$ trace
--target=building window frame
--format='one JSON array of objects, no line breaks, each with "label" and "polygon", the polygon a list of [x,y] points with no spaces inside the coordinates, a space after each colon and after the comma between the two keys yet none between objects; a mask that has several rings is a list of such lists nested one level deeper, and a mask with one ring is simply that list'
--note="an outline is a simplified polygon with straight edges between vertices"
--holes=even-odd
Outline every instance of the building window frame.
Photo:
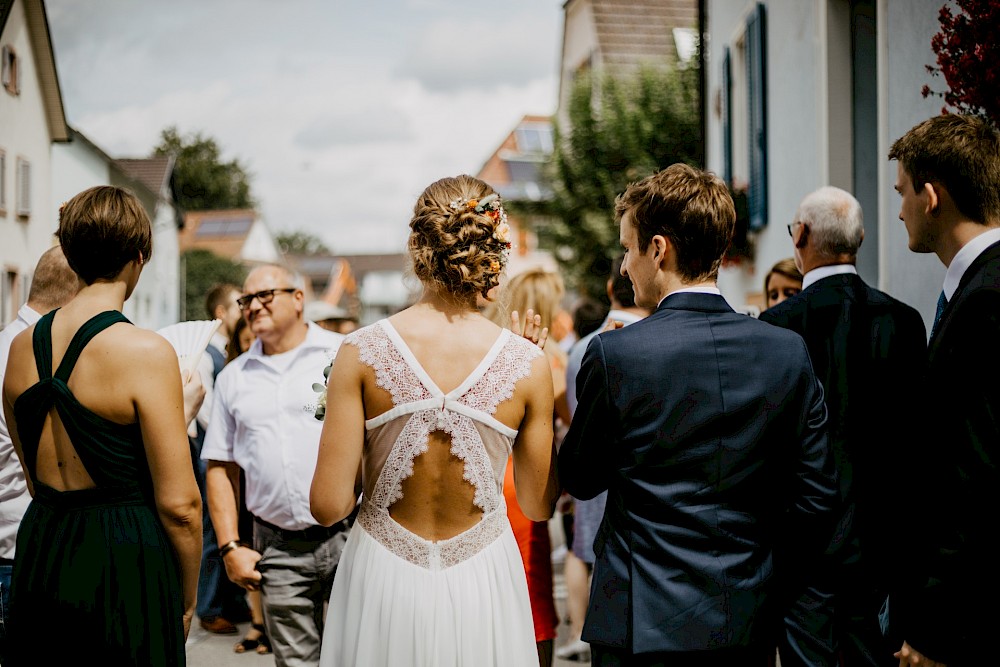
[{"label": "building window frame", "polygon": [[20,94],[19,58],[16,51],[13,46],[6,44],[0,50],[0,81],[7,93],[16,96]]},{"label": "building window frame", "polygon": [[18,156],[15,169],[15,211],[18,218],[23,219],[30,218],[32,209],[31,166],[30,161],[23,157]]}]

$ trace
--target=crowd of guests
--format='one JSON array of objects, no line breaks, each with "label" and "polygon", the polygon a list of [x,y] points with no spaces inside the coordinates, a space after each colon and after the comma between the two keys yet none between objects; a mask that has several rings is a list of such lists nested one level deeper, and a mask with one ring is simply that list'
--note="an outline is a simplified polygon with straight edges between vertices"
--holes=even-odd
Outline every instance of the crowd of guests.
[{"label": "crowd of guests", "polygon": [[[250,621],[236,652],[274,653],[276,665],[551,665],[555,657],[607,665],[980,665],[992,662],[992,528],[1000,503],[998,475],[1000,336],[1000,134],[975,117],[945,114],[915,126],[890,147],[910,250],[936,254],[947,270],[931,334],[915,309],[865,283],[854,265],[865,234],[861,204],[847,191],[826,186],[804,196],[788,227],[792,255],[766,274],[759,318],[733,311],[715,283],[736,222],[727,186],[713,174],[678,163],[628,186],[614,203],[621,247],[606,283],[607,304],[587,299],[566,313],[564,284],[556,271],[532,270],[504,278],[512,243],[503,203],[490,184],[466,175],[432,182],[415,203],[407,248],[423,294],[406,309],[367,327],[322,301],[307,304],[301,278],[282,266],[259,266],[240,284],[219,284],[206,295],[206,316],[221,323],[196,373],[181,373],[169,342],[131,324],[121,312],[153,251],[150,221],[134,195],[104,185],[79,193],[61,208],[56,245],[38,260],[27,302],[0,335],[3,408],[0,430],[0,665],[68,663],[85,647],[109,665],[184,665],[186,636],[195,617],[207,632],[231,634]],[[558,647],[549,522],[557,505],[563,511],[569,641]]]}]

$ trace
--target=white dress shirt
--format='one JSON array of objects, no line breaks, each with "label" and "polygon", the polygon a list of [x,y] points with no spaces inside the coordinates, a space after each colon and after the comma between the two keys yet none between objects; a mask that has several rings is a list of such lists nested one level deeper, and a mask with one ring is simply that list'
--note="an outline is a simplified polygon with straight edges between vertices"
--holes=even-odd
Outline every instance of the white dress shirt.
[{"label": "white dress shirt", "polygon": [[[22,467],[13,446],[4,411],[0,408],[0,558],[14,559],[16,535],[21,521],[31,499],[27,489]],[[19,309],[17,318],[7,325],[0,333],[0,391],[2,388],[11,344],[15,336],[30,327],[40,319],[41,315],[25,304]]]},{"label": "white dress shirt", "polygon": [[802,289],[804,290],[819,280],[835,275],[846,274],[858,274],[855,265],[849,264],[836,264],[818,267],[809,271],[803,276]]},{"label": "white dress shirt", "polygon": [[317,525],[310,510],[309,495],[317,459],[322,422],[314,417],[319,395],[312,385],[324,383],[323,371],[336,354],[344,337],[309,322],[305,341],[291,351],[276,355],[263,355],[261,340],[255,341],[249,351],[226,366],[215,380],[213,406],[202,454],[202,459],[237,463],[243,470],[246,484],[246,506],[251,513],[267,522],[288,530],[300,530]]}]

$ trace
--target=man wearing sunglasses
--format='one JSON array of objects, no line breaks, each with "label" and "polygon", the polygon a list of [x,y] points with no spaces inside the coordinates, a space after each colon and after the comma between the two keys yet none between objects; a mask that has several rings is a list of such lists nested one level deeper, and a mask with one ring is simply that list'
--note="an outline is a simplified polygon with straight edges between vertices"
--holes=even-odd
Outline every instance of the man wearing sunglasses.
[{"label": "man wearing sunglasses", "polygon": [[[314,471],[322,422],[315,417],[318,394],[312,386],[324,383],[323,370],[330,364],[344,337],[304,321],[301,279],[282,267],[270,265],[253,269],[237,302],[256,340],[248,352],[226,366],[216,379],[214,404],[202,456],[207,462],[206,482],[209,508],[228,578],[249,590],[261,590],[267,630],[278,665],[317,665],[322,634],[324,603],[328,600],[336,567],[350,524],[349,519],[329,527],[317,525],[309,508],[309,491]],[[240,535],[238,526],[240,469],[245,476],[246,507],[255,517],[254,535]]]}]

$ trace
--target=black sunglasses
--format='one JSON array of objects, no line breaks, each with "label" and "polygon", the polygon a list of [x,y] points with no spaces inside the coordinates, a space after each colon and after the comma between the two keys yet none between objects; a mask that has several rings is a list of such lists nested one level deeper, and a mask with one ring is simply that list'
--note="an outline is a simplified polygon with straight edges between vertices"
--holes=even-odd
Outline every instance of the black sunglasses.
[{"label": "black sunglasses", "polygon": [[298,288],[279,288],[260,291],[252,294],[243,295],[236,300],[237,304],[241,310],[247,310],[255,298],[262,305],[266,305],[273,301],[275,294],[279,292],[290,293],[296,292]]}]

